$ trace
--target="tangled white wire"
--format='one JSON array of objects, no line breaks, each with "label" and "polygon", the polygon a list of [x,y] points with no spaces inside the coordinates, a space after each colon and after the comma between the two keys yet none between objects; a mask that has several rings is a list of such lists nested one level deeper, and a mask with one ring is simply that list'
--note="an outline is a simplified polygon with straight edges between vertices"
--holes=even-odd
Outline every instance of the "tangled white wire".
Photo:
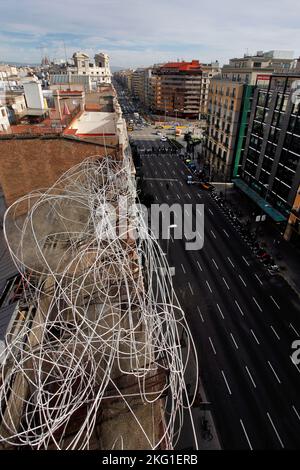
[{"label": "tangled white wire", "polygon": [[[120,194],[134,205],[136,195],[128,160],[117,162],[107,158],[100,160],[96,157],[91,157],[68,171],[47,191],[33,193],[19,200],[6,211],[4,224],[6,240],[12,257],[22,276],[25,295],[19,306],[19,318],[12,333],[8,335],[0,389],[1,411],[0,442],[39,449],[51,448],[88,449],[96,423],[103,422],[106,410],[121,402],[134,419],[138,433],[142,435],[147,448],[172,448],[176,445],[182,425],[184,408],[190,416],[193,433],[197,443],[191,412],[192,399],[187,392],[184,375],[187,364],[193,354],[198,368],[194,344],[182,310],[174,292],[169,267],[158,243],[153,236],[133,238],[131,230],[148,231],[139,212],[133,209],[128,217],[129,223],[126,234],[114,230],[112,216],[107,207],[116,206]],[[157,431],[150,435],[139,416],[138,407],[145,404],[151,407],[159,404],[155,412],[164,407],[164,417]],[[122,447],[126,437],[117,430],[109,448]],[[28,204],[28,211],[20,226],[17,217],[20,205]],[[179,344],[184,333],[186,346],[184,354]],[[117,230],[121,223],[117,219]]]}]

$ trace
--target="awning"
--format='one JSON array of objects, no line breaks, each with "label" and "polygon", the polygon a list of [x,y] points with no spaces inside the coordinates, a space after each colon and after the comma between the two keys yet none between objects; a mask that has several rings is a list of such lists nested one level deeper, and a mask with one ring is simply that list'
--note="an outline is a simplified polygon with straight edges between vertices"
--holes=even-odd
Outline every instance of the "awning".
[{"label": "awning", "polygon": [[244,181],[238,178],[232,180],[234,184],[252,200],[270,217],[276,222],[283,222],[288,219],[282,214],[270,205],[270,203],[268,202],[255,191],[248,186]]}]

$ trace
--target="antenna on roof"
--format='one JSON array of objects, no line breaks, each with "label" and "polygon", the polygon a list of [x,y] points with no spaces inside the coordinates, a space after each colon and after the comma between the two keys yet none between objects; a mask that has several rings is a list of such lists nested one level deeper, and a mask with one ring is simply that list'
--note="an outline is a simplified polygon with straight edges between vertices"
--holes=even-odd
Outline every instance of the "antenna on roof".
[{"label": "antenna on roof", "polygon": [[68,63],[67,58],[66,45],[64,39],[63,42],[65,55],[66,69],[68,80],[68,85],[70,90],[71,90],[70,77],[69,73],[68,72]]}]

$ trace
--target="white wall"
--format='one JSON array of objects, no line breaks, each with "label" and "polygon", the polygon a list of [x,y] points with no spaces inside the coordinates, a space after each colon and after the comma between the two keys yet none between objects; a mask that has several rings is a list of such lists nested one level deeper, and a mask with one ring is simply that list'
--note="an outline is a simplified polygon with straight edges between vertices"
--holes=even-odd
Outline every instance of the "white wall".
[{"label": "white wall", "polygon": [[39,109],[44,109],[44,101],[41,84],[37,82],[33,81],[29,82],[25,82],[23,83],[25,95],[26,102],[28,108]]},{"label": "white wall", "polygon": [[5,131],[9,129],[10,125],[5,106],[0,106],[0,132],[3,131]]}]

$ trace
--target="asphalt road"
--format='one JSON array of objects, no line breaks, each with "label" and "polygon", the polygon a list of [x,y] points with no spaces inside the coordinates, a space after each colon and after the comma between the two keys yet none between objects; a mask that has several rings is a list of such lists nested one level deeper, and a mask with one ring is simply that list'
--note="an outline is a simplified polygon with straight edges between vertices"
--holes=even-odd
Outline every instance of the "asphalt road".
[{"label": "asphalt road", "polygon": [[[226,449],[300,449],[300,367],[293,364],[290,358],[292,352],[291,343],[300,336],[300,318],[299,299],[281,277],[270,277],[259,263],[252,256],[250,251],[233,226],[209,194],[193,186],[187,185],[185,181],[188,170],[180,158],[158,153],[154,155],[143,154],[142,161],[144,177],[150,178],[147,182],[147,191],[153,194],[157,203],[169,203],[192,204],[186,210],[196,212],[196,204],[204,204],[205,222],[204,249],[197,251],[185,251],[185,240],[170,240],[168,254],[169,264],[175,267],[174,285],[180,302],[186,314],[197,347],[200,364],[200,373],[209,400],[222,447]],[[163,145],[156,137],[146,138],[135,136],[138,146],[146,149]],[[169,189],[165,188],[168,181]]]}]

